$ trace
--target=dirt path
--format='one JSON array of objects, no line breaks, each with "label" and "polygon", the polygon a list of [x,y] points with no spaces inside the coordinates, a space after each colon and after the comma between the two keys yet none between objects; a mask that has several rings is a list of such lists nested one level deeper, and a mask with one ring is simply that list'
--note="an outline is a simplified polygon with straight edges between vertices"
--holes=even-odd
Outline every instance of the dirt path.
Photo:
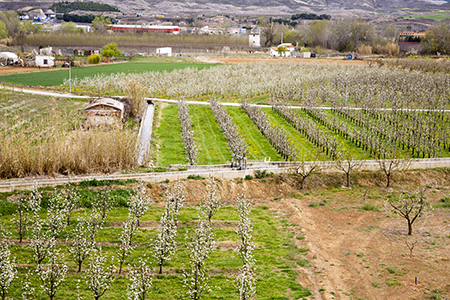
[{"label": "dirt path", "polygon": [[[444,291],[448,288],[448,258],[449,252],[448,231],[439,224],[444,223],[447,229],[445,216],[434,217],[434,220],[424,219],[416,228],[416,234],[412,237],[406,237],[406,225],[403,219],[390,217],[386,218],[385,212],[361,210],[362,204],[348,199],[332,199],[328,205],[310,207],[320,199],[309,196],[302,199],[285,199],[282,205],[285,210],[293,212],[288,221],[300,226],[305,239],[296,242],[298,247],[309,249],[306,257],[313,266],[301,268],[301,273],[305,274],[300,280],[301,284],[309,288],[315,299],[424,299],[435,290]],[[413,258],[409,258],[409,251],[404,243],[407,238],[418,242]],[[416,286],[415,277],[419,278]],[[441,240],[443,234],[447,239]],[[430,244],[436,247],[426,247]]]},{"label": "dirt path", "polygon": [[40,71],[40,69],[36,67],[28,67],[10,66],[6,66],[4,67],[0,67],[0,75],[5,75],[9,74],[22,73],[29,72]]}]

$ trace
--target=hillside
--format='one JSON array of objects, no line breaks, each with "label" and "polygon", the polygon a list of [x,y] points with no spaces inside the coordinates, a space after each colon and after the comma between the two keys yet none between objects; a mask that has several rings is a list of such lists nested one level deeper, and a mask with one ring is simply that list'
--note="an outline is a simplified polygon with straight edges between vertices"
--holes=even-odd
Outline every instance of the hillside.
[{"label": "hillside", "polygon": [[[140,13],[178,15],[201,14],[201,13],[212,14],[221,13],[243,15],[275,15],[292,14],[302,12],[315,12],[326,13],[334,16],[338,15],[353,14],[369,16],[375,13],[382,13],[397,14],[400,9],[413,9],[416,11],[429,11],[433,9],[450,9],[450,4],[448,1],[436,0],[422,0],[418,1],[408,0],[333,0],[220,0],[197,0],[193,1],[175,0],[158,1],[154,0],[133,0],[129,1],[111,0],[98,0],[97,2],[105,3],[119,8],[123,13],[128,14]],[[6,10],[17,9],[28,6],[33,6],[40,7],[45,9],[51,6],[56,1],[42,0],[24,0],[20,1],[0,1],[0,10]]]}]

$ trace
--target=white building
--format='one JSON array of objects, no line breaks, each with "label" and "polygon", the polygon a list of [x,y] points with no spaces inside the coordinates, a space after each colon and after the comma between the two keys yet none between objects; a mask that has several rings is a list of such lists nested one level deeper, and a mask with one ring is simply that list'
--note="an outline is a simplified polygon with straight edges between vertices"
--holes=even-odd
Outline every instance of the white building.
[{"label": "white building", "polygon": [[156,53],[161,56],[166,56],[171,57],[172,55],[172,48],[170,47],[161,47],[163,48],[158,48],[156,49]]},{"label": "white building", "polygon": [[249,35],[249,47],[254,48],[259,48],[261,47],[260,40],[260,33],[256,32],[251,32]]},{"label": "white building", "polygon": [[[271,47],[270,52],[270,56],[275,57],[291,57],[295,50],[295,48],[292,44],[288,43],[283,43],[275,47]],[[284,47],[285,51],[279,51],[280,49],[280,47]]]},{"label": "white building", "polygon": [[54,63],[55,58],[51,56],[39,55],[38,54],[35,58],[37,67],[54,67],[55,65],[55,61]]},{"label": "white building", "polygon": [[2,61],[8,63],[15,63],[19,62],[20,58],[15,54],[11,52],[0,52],[0,61]]}]

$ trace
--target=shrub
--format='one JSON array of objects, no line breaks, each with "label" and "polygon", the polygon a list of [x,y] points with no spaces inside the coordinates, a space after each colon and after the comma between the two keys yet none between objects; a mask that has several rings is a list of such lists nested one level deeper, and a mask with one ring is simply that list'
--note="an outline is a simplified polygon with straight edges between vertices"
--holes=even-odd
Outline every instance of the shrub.
[{"label": "shrub", "polygon": [[365,202],[363,206],[363,210],[370,211],[375,211],[380,212],[381,210],[380,206],[378,205],[367,202]]},{"label": "shrub", "polygon": [[253,178],[253,176],[251,175],[246,175],[245,178],[245,180],[252,180]]},{"label": "shrub", "polygon": [[273,171],[272,173],[271,171],[270,173],[265,170],[259,171],[261,170],[256,170],[254,173],[255,178],[260,179],[262,179],[268,177],[273,177],[274,175]]},{"label": "shrub", "polygon": [[101,56],[97,54],[93,54],[88,57],[88,63],[91,64],[98,64],[100,62],[101,58]]},{"label": "shrub", "polygon": [[194,175],[192,174],[188,176],[187,179],[200,180],[202,180],[206,178],[199,175]]},{"label": "shrub", "polygon": [[361,54],[368,55],[372,54],[372,50],[373,50],[372,46],[368,45],[360,45],[357,50],[358,53]]}]

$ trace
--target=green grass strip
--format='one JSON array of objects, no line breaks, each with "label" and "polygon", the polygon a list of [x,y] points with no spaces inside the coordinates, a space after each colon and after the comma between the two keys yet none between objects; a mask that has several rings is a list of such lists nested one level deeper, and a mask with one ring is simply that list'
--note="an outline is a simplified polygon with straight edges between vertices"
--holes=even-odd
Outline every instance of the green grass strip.
[{"label": "green grass strip", "polygon": [[[181,127],[178,115],[178,105],[172,104],[162,108],[162,116],[159,127],[154,128],[152,146],[156,155],[153,157],[157,159],[156,163],[160,166],[167,166],[171,164],[186,164],[188,163],[182,140],[181,139]],[[159,148],[155,146],[159,144]]]},{"label": "green grass strip", "polygon": [[289,138],[291,138],[295,144],[299,152],[299,157],[305,156],[305,160],[310,160],[315,158],[317,154],[319,159],[323,160],[330,159],[324,152],[309,141],[302,135],[292,126],[275,112],[271,109],[267,108],[268,109],[263,109],[266,113],[269,118],[270,122],[275,125],[284,129]]},{"label": "green grass strip", "polygon": [[[99,74],[103,74],[107,75],[115,73],[140,73],[152,71],[166,71],[170,72],[176,69],[184,69],[190,67],[200,69],[198,70],[214,66],[210,64],[178,63],[155,63],[133,62],[110,64],[106,65],[72,68],[72,78],[76,77],[81,78],[93,76]],[[58,70],[47,70],[38,72],[22,73],[13,74],[0,76],[0,82],[5,82],[30,86],[55,86],[62,85],[65,79],[69,78],[69,69],[60,69]]]},{"label": "green grass strip", "polygon": [[248,159],[251,160],[262,160],[267,157],[271,159],[271,161],[282,161],[282,158],[275,149],[271,146],[269,142],[262,134],[258,129],[256,125],[252,122],[243,109],[239,107],[226,107],[226,109],[232,118],[234,122],[237,126],[241,134],[244,138],[247,143],[249,148]]},{"label": "green grass strip", "polygon": [[230,162],[232,153],[226,138],[221,129],[214,115],[208,106],[194,105],[190,105],[189,108],[191,119],[193,124],[192,129],[194,132],[195,141],[198,147],[198,164],[205,165],[214,164],[224,164]]}]

